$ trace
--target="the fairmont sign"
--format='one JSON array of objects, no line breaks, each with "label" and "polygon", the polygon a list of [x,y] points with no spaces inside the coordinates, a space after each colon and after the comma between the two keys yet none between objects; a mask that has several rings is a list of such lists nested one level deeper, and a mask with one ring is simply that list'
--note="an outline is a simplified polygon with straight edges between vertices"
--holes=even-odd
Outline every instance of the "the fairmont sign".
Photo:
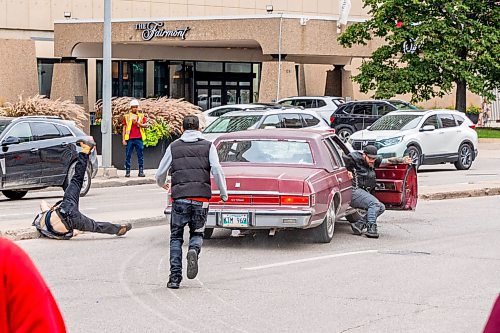
[{"label": "the fairmont sign", "polygon": [[139,23],[135,25],[135,30],[142,30],[142,39],[146,41],[151,41],[154,37],[161,38],[180,38],[184,40],[186,36],[186,33],[191,29],[188,27],[177,29],[173,29],[171,30],[164,28],[165,22],[148,22],[146,23]]}]

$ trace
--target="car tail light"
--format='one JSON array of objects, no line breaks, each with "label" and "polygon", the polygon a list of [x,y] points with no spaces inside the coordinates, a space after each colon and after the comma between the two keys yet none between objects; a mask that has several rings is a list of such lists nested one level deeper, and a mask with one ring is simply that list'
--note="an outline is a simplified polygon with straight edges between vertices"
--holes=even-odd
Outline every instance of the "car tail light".
[{"label": "car tail light", "polygon": [[280,203],[280,197],[278,196],[256,196],[252,197],[252,204],[261,205],[279,205]]},{"label": "car tail light", "polygon": [[476,125],[474,124],[472,124],[468,126],[472,129],[475,129],[476,127]]},{"label": "car tail light", "polygon": [[280,200],[281,205],[296,205],[309,206],[309,196],[282,196],[281,195]]},{"label": "car tail light", "polygon": [[330,121],[331,125],[335,120],[335,118],[332,114],[330,117]]}]

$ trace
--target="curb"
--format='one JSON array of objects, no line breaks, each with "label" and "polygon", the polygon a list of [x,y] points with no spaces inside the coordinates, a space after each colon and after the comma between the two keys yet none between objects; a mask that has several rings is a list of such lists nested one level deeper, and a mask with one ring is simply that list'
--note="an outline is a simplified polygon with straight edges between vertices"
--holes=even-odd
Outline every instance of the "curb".
[{"label": "curb", "polygon": [[[0,236],[14,241],[16,241],[41,238],[40,234],[35,227],[30,227],[26,228],[7,230],[0,230]],[[119,224],[132,223],[132,229],[149,227],[167,225],[167,222],[165,216],[158,216],[154,217],[123,220],[113,222]]]},{"label": "curb", "polygon": [[110,179],[103,180],[101,181],[97,180],[93,180],[91,185],[91,189],[94,188],[104,188],[113,187],[130,186],[150,184],[156,184],[155,180],[151,178],[143,178],[123,180],[120,180],[120,178],[112,178]]},{"label": "curb", "polygon": [[500,195],[500,187],[495,187],[493,188],[486,188],[467,190],[458,191],[440,192],[427,194],[423,194],[419,195],[419,199],[426,200],[436,200],[455,199],[473,197],[478,197],[489,196]]}]

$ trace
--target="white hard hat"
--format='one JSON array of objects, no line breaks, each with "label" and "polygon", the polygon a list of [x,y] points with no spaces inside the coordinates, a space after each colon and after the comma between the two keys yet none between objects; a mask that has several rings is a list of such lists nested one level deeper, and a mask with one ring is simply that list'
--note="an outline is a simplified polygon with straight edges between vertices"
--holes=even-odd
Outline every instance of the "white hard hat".
[{"label": "white hard hat", "polygon": [[133,99],[132,101],[131,99],[130,106],[130,107],[137,106],[139,106],[139,101],[135,99]]}]

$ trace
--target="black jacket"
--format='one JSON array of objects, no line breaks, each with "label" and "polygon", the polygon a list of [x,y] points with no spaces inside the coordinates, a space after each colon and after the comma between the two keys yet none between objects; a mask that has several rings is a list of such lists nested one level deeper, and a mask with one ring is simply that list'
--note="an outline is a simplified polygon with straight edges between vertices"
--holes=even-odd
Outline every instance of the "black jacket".
[{"label": "black jacket", "polygon": [[[355,151],[343,156],[343,159],[345,163],[347,169],[353,173],[353,188],[361,188],[366,190],[370,192],[374,190],[376,186],[376,178],[375,169],[369,166],[365,161],[363,157],[363,153]],[[380,157],[375,160],[374,167],[380,166],[382,160]]]}]

